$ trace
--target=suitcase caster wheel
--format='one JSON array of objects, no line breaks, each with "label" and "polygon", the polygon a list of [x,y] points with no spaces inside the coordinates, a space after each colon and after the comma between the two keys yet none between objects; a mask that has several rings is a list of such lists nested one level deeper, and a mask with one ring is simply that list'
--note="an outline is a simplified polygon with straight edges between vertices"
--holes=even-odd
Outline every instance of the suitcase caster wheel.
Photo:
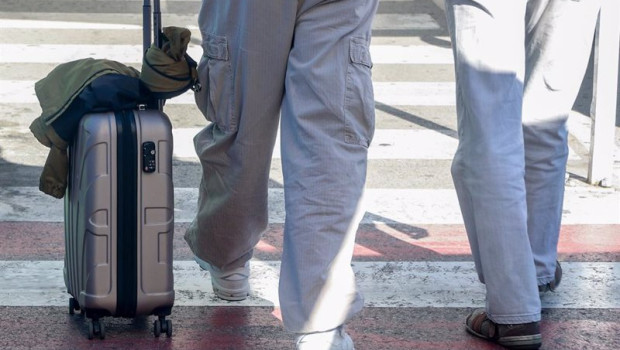
[{"label": "suitcase caster wheel", "polygon": [[105,328],[103,323],[99,322],[99,332],[98,332],[100,340],[101,339],[105,339]]},{"label": "suitcase caster wheel", "polygon": [[105,328],[103,323],[98,320],[92,320],[89,324],[89,328],[88,339],[93,339],[95,335],[98,335],[100,339],[104,339],[105,337]]},{"label": "suitcase caster wheel", "polygon": [[75,298],[70,298],[69,301],[69,312],[71,315],[75,314],[76,309],[77,310],[80,310],[80,308],[79,304]]},{"label": "suitcase caster wheel", "polygon": [[167,337],[171,337],[172,335],[172,324],[171,320],[166,320],[165,323],[165,330]]},{"label": "suitcase caster wheel", "polygon": [[154,337],[158,337],[164,332],[166,333],[167,337],[171,337],[172,335],[172,324],[171,320],[160,319],[154,321]]},{"label": "suitcase caster wheel", "polygon": [[154,324],[154,331],[153,329],[154,335],[155,337],[159,337],[161,333],[161,322],[159,320],[155,320],[153,326]]}]

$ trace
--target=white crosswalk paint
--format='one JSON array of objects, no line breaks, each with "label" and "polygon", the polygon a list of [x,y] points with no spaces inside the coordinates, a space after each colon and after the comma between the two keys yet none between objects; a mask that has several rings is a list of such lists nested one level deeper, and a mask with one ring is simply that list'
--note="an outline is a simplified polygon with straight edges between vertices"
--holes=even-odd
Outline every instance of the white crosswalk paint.
[{"label": "white crosswalk paint", "polygon": [[[484,307],[484,287],[478,280],[472,262],[352,262],[357,282],[364,296],[366,307]],[[247,300],[233,303],[214,298],[208,272],[201,271],[193,261],[178,261],[174,263],[175,293],[175,306],[279,306],[277,289],[280,264],[274,261],[262,261],[254,259],[251,263],[251,295]],[[69,297],[64,282],[62,261],[0,261],[0,306],[67,306]],[[620,262],[563,262],[564,275],[561,286],[556,293],[549,293],[543,296],[543,308],[620,308],[620,294],[612,292],[620,287]]]},{"label": "white crosswalk paint", "polygon": [[[373,82],[375,99],[378,102],[389,105],[396,106],[410,106],[414,105],[423,106],[451,106],[455,105],[455,87],[453,82]],[[38,103],[34,88],[36,81],[30,80],[0,80],[0,101],[9,101],[13,103]],[[194,94],[191,90],[179,96],[168,100],[166,104],[195,104]]]},{"label": "white crosswalk paint", "polygon": [[[91,45],[69,44],[43,44],[39,45],[17,44],[1,44],[0,63],[63,63],[84,58],[107,59],[129,64],[140,63],[142,55],[142,45]],[[411,45],[407,46],[389,45],[371,45],[370,50],[372,59],[374,64],[451,64],[453,61],[451,49],[433,46]],[[188,54],[197,61],[202,55],[202,50],[200,46],[192,44],[188,47]]]},{"label": "white crosswalk paint", "polygon": [[[445,224],[462,224],[462,218],[454,189],[373,189],[366,190],[364,207],[367,213],[361,223]],[[620,224],[620,193],[611,189],[580,187],[567,187],[565,196],[563,216],[562,220],[563,224]],[[9,221],[63,222],[63,201],[44,194],[35,187],[0,187],[0,221]],[[178,188],[174,190],[175,202],[175,222],[189,222],[194,219],[198,193],[196,188]],[[285,217],[283,188],[270,188],[269,193],[269,223],[283,223]]]},{"label": "white crosswalk paint", "polygon": [[[70,44],[47,44],[39,45],[17,44],[2,44],[3,53],[0,57],[0,63],[9,63],[13,62],[30,63],[63,63],[85,58],[104,59],[112,60],[127,64],[134,63],[140,63],[142,60],[142,45],[92,45]],[[198,58],[202,55],[200,47],[192,44],[188,49],[188,54],[192,57]]]},{"label": "white crosswalk paint", "polygon": [[[457,148],[457,139],[434,130],[422,129],[377,129],[368,151],[368,160],[451,160]],[[43,166],[49,150],[35,139],[30,130],[25,127],[18,128],[8,127],[0,130],[0,137],[7,137],[0,146],[0,157],[6,161],[15,164],[31,166]],[[193,138],[202,128],[174,128],[173,133],[174,146],[173,151],[173,157],[187,163],[199,163],[193,144]],[[279,135],[272,156],[273,161],[279,162],[281,155]],[[569,160],[577,160],[581,159],[573,149],[569,147]],[[24,158],[24,153],[31,156]]]},{"label": "white crosswalk paint", "polygon": [[[451,137],[433,130],[424,129],[404,130],[376,129],[373,140],[369,148],[369,159],[442,159],[447,160],[452,159],[457,146],[458,141],[455,137]],[[202,128],[179,128],[173,130],[174,144],[174,156],[181,158],[193,158],[197,161],[192,139]],[[274,149],[273,159],[278,159],[281,157],[280,152],[280,148],[277,146]],[[275,145],[279,145],[279,134]]]},{"label": "white crosswalk paint", "polygon": [[411,14],[407,13],[399,14],[386,14],[380,13],[376,15],[372,26],[374,30],[410,30],[415,29],[420,30],[441,29],[438,23],[428,14]]},{"label": "white crosswalk paint", "polygon": [[[137,29],[141,30],[142,26],[138,25],[101,23],[62,21],[32,20],[8,19],[0,19],[0,29],[78,29],[82,30],[93,29],[101,29],[105,30],[114,29]],[[435,30],[441,28],[437,22],[428,14],[420,13],[385,14],[379,13],[375,18],[373,25],[373,29],[378,30]],[[184,24],[184,26],[190,29],[197,29],[196,20]]]},{"label": "white crosswalk paint", "polygon": [[90,30],[94,29],[113,30],[118,30],[120,29],[125,30],[134,29],[143,30],[141,25],[124,24],[85,22],[58,21],[38,20],[5,19],[0,19],[0,29],[71,29]]},{"label": "white crosswalk paint", "polygon": [[[368,159],[372,160],[387,159],[395,160],[399,159],[408,160],[452,160],[458,144],[456,135],[450,136],[435,130],[423,129],[377,129],[369,149]],[[193,143],[193,138],[202,128],[178,128],[173,130],[174,144],[174,156],[189,161],[198,162]],[[273,159],[281,159],[279,144],[279,133],[273,153]],[[569,160],[575,160],[581,158],[569,147]]]},{"label": "white crosswalk paint", "polygon": [[371,45],[370,50],[373,63],[378,64],[453,64],[453,56],[451,48],[447,47],[415,45]]},{"label": "white crosswalk paint", "polygon": [[373,82],[375,101],[388,105],[395,106],[406,106],[410,105],[425,106],[452,106],[456,104],[456,99],[455,86],[454,82]]}]

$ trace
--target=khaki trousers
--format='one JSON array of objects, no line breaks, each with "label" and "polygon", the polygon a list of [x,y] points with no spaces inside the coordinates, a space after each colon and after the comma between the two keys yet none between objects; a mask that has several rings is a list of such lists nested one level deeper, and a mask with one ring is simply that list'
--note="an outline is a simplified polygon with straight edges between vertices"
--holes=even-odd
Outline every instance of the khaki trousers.
[{"label": "khaki trousers", "polygon": [[355,284],[354,274],[350,266],[357,227],[362,213],[360,206],[366,175],[367,153],[374,131],[374,105],[369,48],[372,19],[378,4],[378,0],[204,0],[198,17],[204,54],[198,68],[202,90],[195,95],[198,106],[211,123],[194,137],[195,147],[204,174],[200,186],[197,216],[184,236],[194,253],[203,260],[223,269],[241,266],[252,257],[253,250],[268,224],[267,198],[271,158],[280,120],[282,167],[283,171],[286,215],[279,290],[280,306],[285,327],[292,332],[314,332],[332,329],[344,323],[362,308],[363,300]]}]

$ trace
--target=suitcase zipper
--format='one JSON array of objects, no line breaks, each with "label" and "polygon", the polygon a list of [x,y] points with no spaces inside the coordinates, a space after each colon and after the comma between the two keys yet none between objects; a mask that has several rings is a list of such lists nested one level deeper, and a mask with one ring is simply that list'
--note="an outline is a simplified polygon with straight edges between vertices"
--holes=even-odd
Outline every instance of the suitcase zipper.
[{"label": "suitcase zipper", "polygon": [[117,316],[132,317],[136,315],[137,299],[137,222],[138,152],[135,121],[133,111],[129,110],[115,112],[117,130],[117,235]]}]

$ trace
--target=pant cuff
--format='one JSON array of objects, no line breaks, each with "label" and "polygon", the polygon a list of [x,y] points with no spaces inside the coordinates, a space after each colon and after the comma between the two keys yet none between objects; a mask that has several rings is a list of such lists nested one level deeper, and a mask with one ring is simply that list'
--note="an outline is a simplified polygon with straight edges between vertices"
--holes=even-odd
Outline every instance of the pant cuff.
[{"label": "pant cuff", "polygon": [[488,312],[487,311],[487,315],[489,319],[498,324],[522,324],[526,323],[537,322],[541,320],[541,316],[540,312],[531,314],[517,315],[494,315]]}]

